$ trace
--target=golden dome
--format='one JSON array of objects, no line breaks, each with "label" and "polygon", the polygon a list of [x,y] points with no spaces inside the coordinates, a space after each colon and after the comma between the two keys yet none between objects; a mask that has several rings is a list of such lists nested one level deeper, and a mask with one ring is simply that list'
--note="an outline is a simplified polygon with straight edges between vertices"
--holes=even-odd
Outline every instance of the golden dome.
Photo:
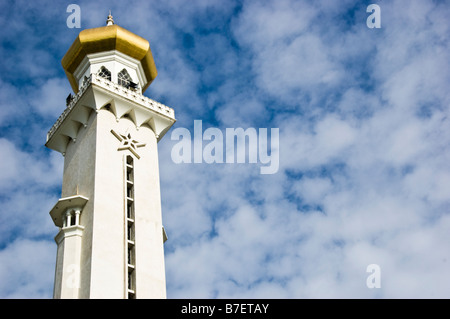
[{"label": "golden dome", "polygon": [[113,24],[108,26],[82,30],[64,56],[61,62],[67,76],[74,92],[78,93],[78,83],[74,76],[75,71],[86,55],[93,53],[115,50],[119,51],[141,62],[141,64],[148,82],[142,88],[143,93],[157,76],[157,71],[150,48],[149,42],[145,39],[117,25]]}]

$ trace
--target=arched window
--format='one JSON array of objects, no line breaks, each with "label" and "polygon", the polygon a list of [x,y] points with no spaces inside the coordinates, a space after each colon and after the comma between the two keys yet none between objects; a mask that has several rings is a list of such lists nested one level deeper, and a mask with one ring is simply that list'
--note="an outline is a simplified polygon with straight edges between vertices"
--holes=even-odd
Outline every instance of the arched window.
[{"label": "arched window", "polygon": [[108,69],[103,66],[102,66],[98,72],[98,75],[109,80],[110,82],[111,80],[111,73]]},{"label": "arched window", "polygon": [[124,69],[118,73],[118,84],[127,88],[129,87],[132,80],[130,76],[126,70],[127,69]]}]

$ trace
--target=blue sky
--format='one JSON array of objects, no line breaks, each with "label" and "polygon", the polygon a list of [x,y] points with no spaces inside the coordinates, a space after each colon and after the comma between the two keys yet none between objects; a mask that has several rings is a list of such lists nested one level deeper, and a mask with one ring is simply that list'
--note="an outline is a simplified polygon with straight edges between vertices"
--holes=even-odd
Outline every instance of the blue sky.
[{"label": "blue sky", "polygon": [[[165,245],[168,298],[450,298],[450,67],[449,28],[450,4],[445,1],[286,1],[177,1],[89,1],[67,2],[35,1],[1,1],[0,6],[0,155],[0,298],[51,298],[56,248],[53,238],[57,231],[48,214],[61,193],[63,156],[44,147],[46,133],[64,109],[65,97],[72,91],[59,62],[80,30],[104,25],[110,9],[117,24],[149,40],[158,70],[158,77],[144,94],[175,109],[176,126],[192,129],[194,120],[202,120],[204,128],[279,128],[280,165],[276,175],[260,175],[258,164],[175,164],[170,156],[173,145],[169,132],[159,144],[163,221],[169,237]],[[381,29],[368,29],[366,7],[373,2],[381,7]],[[68,28],[66,8],[71,2],[81,6],[81,29]],[[381,288],[368,289],[366,266],[377,263],[381,270]]]}]

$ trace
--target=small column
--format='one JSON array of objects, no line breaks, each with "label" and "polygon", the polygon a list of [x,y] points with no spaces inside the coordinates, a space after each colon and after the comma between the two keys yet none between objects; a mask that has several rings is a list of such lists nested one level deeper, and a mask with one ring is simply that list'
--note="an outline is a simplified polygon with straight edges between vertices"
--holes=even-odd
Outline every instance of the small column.
[{"label": "small column", "polygon": [[68,209],[67,210],[65,214],[65,226],[63,227],[70,227],[71,225],[71,211],[72,209],[70,208]]},{"label": "small column", "polygon": [[75,224],[76,226],[80,225],[80,216],[81,210],[80,208],[76,208],[75,211]]}]

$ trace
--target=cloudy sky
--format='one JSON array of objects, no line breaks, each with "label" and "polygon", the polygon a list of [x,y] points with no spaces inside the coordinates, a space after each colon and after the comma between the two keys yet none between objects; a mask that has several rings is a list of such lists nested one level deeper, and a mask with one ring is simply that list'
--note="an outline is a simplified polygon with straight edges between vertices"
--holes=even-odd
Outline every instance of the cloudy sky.
[{"label": "cloudy sky", "polygon": [[[117,24],[149,40],[159,73],[145,94],[175,109],[177,123],[159,144],[163,221],[170,239],[165,243],[167,298],[450,298],[450,38],[450,3],[446,1],[354,1],[344,0],[300,1],[288,0],[266,1],[201,0],[193,1],[60,1],[0,1],[0,206],[0,298],[52,298],[56,245],[52,239],[58,231],[47,214],[61,194],[63,156],[44,147],[47,132],[65,107],[65,97],[72,91],[59,62],[81,29],[104,26],[109,9]],[[260,175],[261,163],[227,164],[175,164],[170,153],[177,141],[171,139],[172,130],[183,127],[193,131],[194,120],[202,120],[203,128],[279,128],[279,169],[276,174]],[[381,7],[381,29],[368,29],[366,7],[374,2]],[[73,2],[81,7],[81,28],[68,29],[66,7]],[[370,263],[380,266],[381,288],[368,289],[366,282]]]}]

